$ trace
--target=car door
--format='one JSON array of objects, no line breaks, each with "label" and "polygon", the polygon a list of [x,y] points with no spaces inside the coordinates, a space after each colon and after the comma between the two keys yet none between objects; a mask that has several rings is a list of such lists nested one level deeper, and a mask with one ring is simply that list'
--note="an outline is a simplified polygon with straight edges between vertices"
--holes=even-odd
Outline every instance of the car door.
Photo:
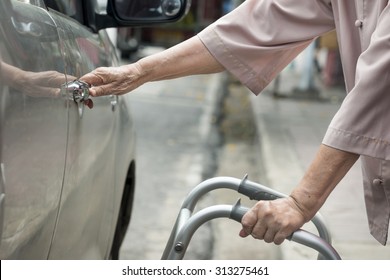
[{"label": "car door", "polygon": [[0,75],[0,171],[0,220],[1,224],[0,259],[44,259],[48,257],[58,213],[64,175],[66,155],[69,101],[59,93],[60,84],[66,82],[65,67],[57,29],[52,19],[44,8],[43,2],[39,0],[30,1],[0,0],[0,58],[1,62]]},{"label": "car door", "polygon": [[[115,182],[114,170],[116,125],[117,113],[116,107],[117,97],[105,97],[93,98],[94,106],[92,111],[83,104],[72,103],[69,112],[69,133],[64,183],[57,225],[50,253],[50,259],[97,259],[106,258],[111,245],[113,232],[116,220],[114,208]],[[105,32],[93,33],[82,25],[83,6],[74,1],[60,1],[65,9],[58,11],[50,10],[50,14],[56,23],[66,55],[67,72],[69,76],[78,77],[100,66],[110,66],[114,63],[117,63],[115,51]]]}]

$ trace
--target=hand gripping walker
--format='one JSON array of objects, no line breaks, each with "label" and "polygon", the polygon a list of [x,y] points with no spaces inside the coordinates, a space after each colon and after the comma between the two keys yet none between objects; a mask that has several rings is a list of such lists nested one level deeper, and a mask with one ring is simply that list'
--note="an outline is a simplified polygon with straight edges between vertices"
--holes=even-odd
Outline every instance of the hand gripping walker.
[{"label": "hand gripping walker", "polygon": [[[170,236],[162,256],[161,260],[178,260],[183,259],[191,238],[197,229],[206,222],[216,218],[228,218],[240,222],[243,216],[248,210],[248,208],[241,206],[239,199],[235,205],[217,205],[207,207],[193,214],[196,204],[202,196],[211,191],[224,188],[233,190],[248,197],[253,200],[271,200],[286,197],[286,195],[261,185],[248,180],[246,175],[242,180],[230,177],[218,177],[209,179],[202,182],[193,189],[187,196],[183,203]],[[311,221],[316,226],[319,236],[302,229],[296,231],[287,239],[316,250],[319,254],[318,259],[340,260],[341,258],[337,252],[331,245],[331,238],[329,233],[320,214],[318,212]]]}]

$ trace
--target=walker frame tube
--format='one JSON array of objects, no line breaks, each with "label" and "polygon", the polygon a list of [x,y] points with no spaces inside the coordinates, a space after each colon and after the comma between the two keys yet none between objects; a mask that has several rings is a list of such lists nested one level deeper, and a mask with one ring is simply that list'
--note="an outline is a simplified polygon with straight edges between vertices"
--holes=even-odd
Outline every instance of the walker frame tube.
[{"label": "walker frame tube", "polygon": [[[200,225],[210,220],[217,218],[230,218],[240,222],[247,209],[240,206],[239,201],[235,206],[223,205],[212,206],[201,210],[194,214],[193,212],[197,203],[202,196],[216,189],[229,189],[240,193],[253,200],[271,200],[286,197],[286,195],[254,182],[248,180],[246,175],[242,180],[230,177],[217,177],[206,180],[197,185],[185,198],[161,259],[182,259],[193,235]],[[325,258],[330,259],[341,259],[331,245],[331,237],[319,212],[311,220],[318,230],[319,237],[304,230],[299,230],[290,236],[290,240],[317,250],[319,253],[319,259]]]}]

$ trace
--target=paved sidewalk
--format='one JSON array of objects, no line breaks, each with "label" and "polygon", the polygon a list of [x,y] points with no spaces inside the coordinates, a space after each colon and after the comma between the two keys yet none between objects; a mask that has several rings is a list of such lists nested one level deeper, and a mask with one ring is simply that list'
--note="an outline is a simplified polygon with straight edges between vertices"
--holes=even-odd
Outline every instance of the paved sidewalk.
[{"label": "paved sidewalk", "polygon": [[[274,84],[270,85],[264,92],[257,97],[250,93],[252,106],[255,118],[261,152],[260,164],[265,170],[265,176],[259,182],[287,194],[299,181],[315,154],[329,123],[339,107],[345,95],[342,88],[320,88],[319,99],[309,96],[292,96],[293,88],[299,78],[294,71],[286,69],[281,75],[280,79],[279,98],[273,95]],[[343,259],[390,259],[390,246],[382,246],[369,234],[363,197],[362,180],[360,162],[357,162],[328,199],[320,212],[324,217],[332,236],[334,246]],[[282,253],[282,259],[316,259],[316,252],[293,242],[286,241],[281,245]],[[308,225],[307,229],[313,231],[312,225]]]}]

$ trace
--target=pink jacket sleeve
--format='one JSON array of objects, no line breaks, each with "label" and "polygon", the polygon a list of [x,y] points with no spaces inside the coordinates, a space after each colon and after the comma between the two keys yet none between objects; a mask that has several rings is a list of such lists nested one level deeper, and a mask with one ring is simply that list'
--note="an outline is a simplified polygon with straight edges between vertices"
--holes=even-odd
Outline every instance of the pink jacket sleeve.
[{"label": "pink jacket sleeve", "polygon": [[382,10],[374,6],[367,12],[361,33],[362,46],[358,42],[356,47],[360,47],[362,52],[357,61],[356,68],[355,83],[345,99],[340,109],[335,116],[332,121],[325,136],[323,143],[327,145],[359,154],[382,159],[390,160],[390,131],[389,127],[390,119],[390,35],[389,31],[390,21],[390,8],[388,2]]},{"label": "pink jacket sleeve", "polygon": [[214,57],[230,72],[254,93],[259,94],[282,69],[286,66],[319,35],[334,29],[334,24],[331,6],[327,1],[319,1],[307,0],[301,1],[277,0],[246,0],[243,4],[227,15],[217,21],[198,34],[199,37]]}]

